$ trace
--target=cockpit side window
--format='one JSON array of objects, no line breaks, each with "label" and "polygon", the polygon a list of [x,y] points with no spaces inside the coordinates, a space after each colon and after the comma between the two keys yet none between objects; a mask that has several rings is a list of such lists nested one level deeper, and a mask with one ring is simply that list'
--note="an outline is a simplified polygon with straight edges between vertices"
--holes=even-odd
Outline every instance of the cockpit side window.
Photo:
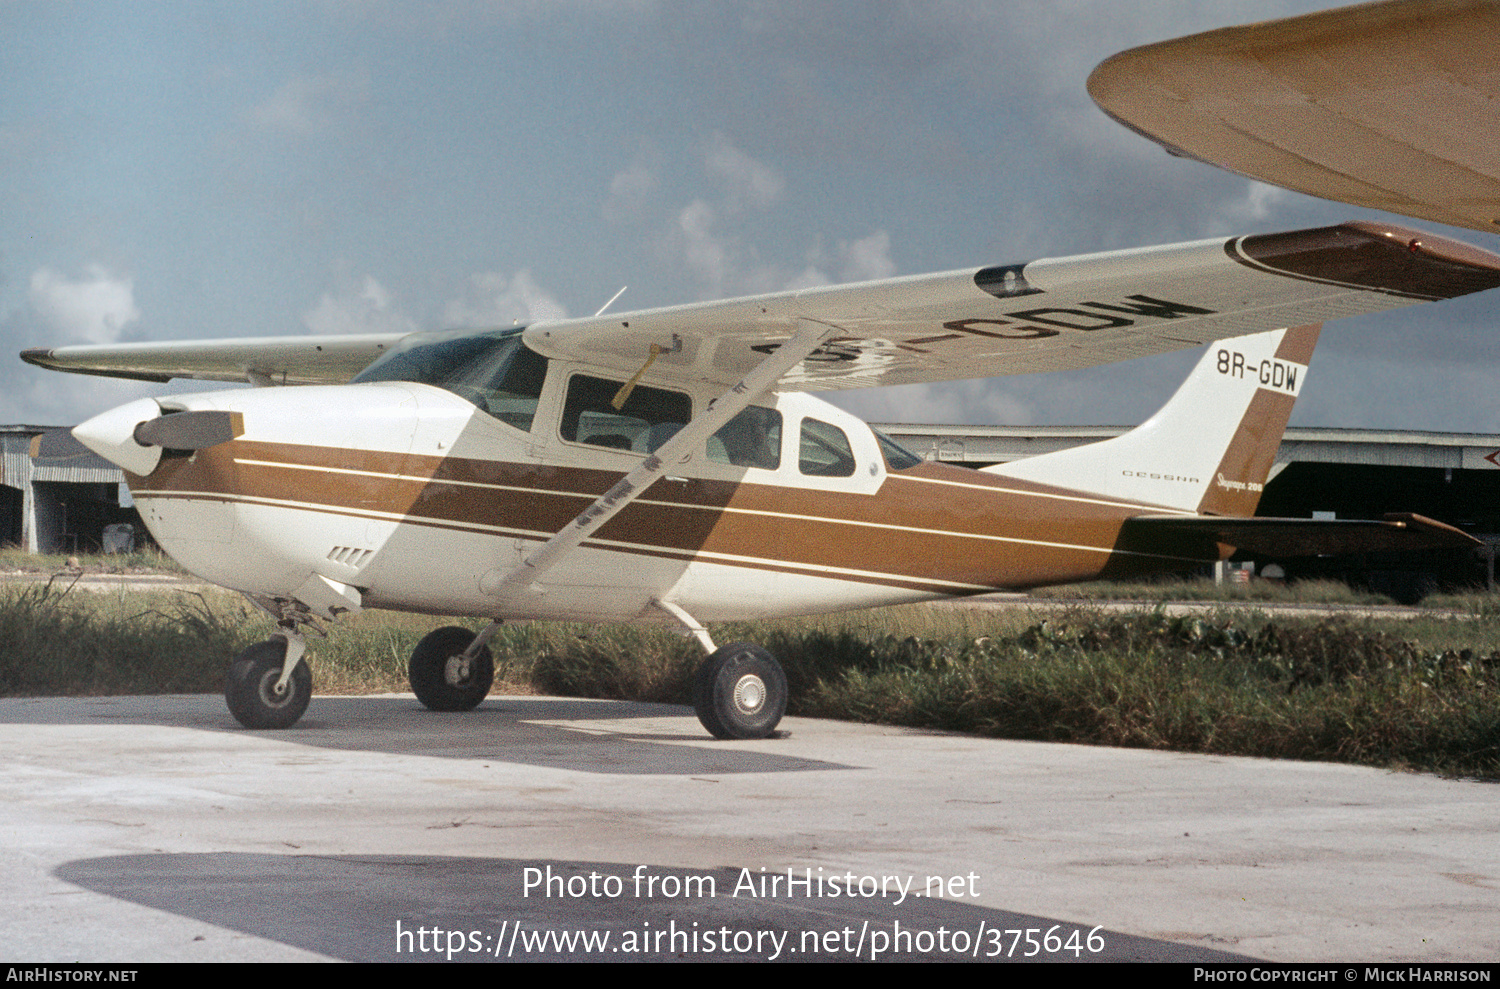
[{"label": "cockpit side window", "polygon": [[803,475],[829,477],[851,477],[855,472],[855,459],[846,433],[837,426],[810,417],[803,420],[800,435],[799,470]]},{"label": "cockpit side window", "polygon": [[872,429],[889,470],[899,471],[925,463],[923,459],[900,445],[889,437],[877,430]]},{"label": "cockpit side window", "polygon": [[621,389],[622,383],[576,373],[569,381],[561,426],[561,436],[566,440],[614,449],[645,453],[653,452],[691,419],[691,400],[687,394],[645,386],[634,386],[619,409],[612,404]]},{"label": "cockpit side window", "polygon": [[456,394],[497,419],[525,432],[531,430],[547,369],[547,360],[524,345],[519,328],[479,333],[467,330],[412,334],[354,378],[355,383],[378,381],[407,381],[435,385]]},{"label": "cockpit side window", "polygon": [[752,467],[773,470],[779,468],[782,425],[782,416],[778,410],[749,405],[734,417],[707,441],[707,457],[709,461],[733,466]]}]

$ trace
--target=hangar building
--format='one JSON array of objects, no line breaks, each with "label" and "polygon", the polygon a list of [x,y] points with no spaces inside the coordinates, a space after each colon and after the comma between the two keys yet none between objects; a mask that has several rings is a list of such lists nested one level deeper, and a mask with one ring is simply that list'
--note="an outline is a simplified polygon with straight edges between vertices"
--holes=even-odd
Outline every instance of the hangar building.
[{"label": "hangar building", "polygon": [[[1383,587],[1382,582],[1463,585],[1494,582],[1494,554],[1500,543],[1500,435],[1309,428],[1287,429],[1259,507],[1261,516],[1375,518],[1391,512],[1414,512],[1451,524],[1486,542],[1483,552],[1379,559],[1285,561],[1289,575],[1323,574],[1358,579],[1359,573],[1376,573],[1371,583],[1399,597],[1412,595],[1412,587]],[[36,552],[99,550],[105,525],[138,521],[117,467],[94,455],[59,460],[33,459],[29,454],[30,439],[51,427],[16,425],[0,427],[0,542]],[[876,427],[919,456],[978,468],[1110,438],[1131,427],[968,426],[883,424]]]},{"label": "hangar building", "polygon": [[35,554],[100,550],[105,525],[140,522],[133,509],[121,506],[123,474],[119,467],[93,454],[63,459],[32,458],[29,451],[32,438],[54,427],[23,425],[0,426],[0,545],[17,546]]},{"label": "hangar building", "polygon": [[[1500,435],[1317,428],[1287,428],[1256,514],[1268,517],[1377,519],[1388,513],[1413,512],[1458,527],[1486,544],[1476,553],[1390,554],[1334,561],[1323,557],[1284,561],[1287,575],[1324,575],[1361,580],[1398,598],[1413,598],[1437,583],[1455,586],[1485,584],[1495,589],[1494,558],[1500,542]],[[1133,427],[959,426],[888,424],[876,427],[913,452],[930,459],[981,467],[1116,437]]]}]

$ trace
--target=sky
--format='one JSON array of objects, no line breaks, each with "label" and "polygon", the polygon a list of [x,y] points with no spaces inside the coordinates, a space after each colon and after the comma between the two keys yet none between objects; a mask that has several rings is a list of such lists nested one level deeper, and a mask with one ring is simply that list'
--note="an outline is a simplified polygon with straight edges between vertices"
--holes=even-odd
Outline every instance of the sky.
[{"label": "sky", "polygon": [[[1316,200],[1176,158],[1112,122],[1088,100],[1084,79],[1100,60],[1136,44],[1330,6],[1305,0],[1053,0],[795,0],[619,0],[199,2],[0,0],[0,423],[67,424],[137,396],[186,390],[48,372],[7,356],[28,347],[125,341],[436,329],[591,314],[626,284],[616,312],[791,288],[1367,219],[1405,222],[1500,252],[1500,238]],[[1500,433],[1500,351],[1494,338],[1500,291],[1328,325],[1292,421],[1296,425]],[[831,399],[874,422],[1138,424],[1167,398],[1198,356],[1191,351],[1082,371],[839,393]]]}]

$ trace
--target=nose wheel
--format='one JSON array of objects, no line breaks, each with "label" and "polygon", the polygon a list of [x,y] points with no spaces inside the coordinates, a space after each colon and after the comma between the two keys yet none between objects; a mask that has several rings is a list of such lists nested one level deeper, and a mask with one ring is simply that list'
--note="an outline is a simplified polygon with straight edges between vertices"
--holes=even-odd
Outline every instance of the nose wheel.
[{"label": "nose wheel", "polygon": [[723,739],[756,739],[770,737],[785,712],[788,694],[786,679],[780,665],[763,647],[750,643],[732,643],[714,650],[700,666],[695,682],[694,707],[701,723],[715,737]]},{"label": "nose wheel", "polygon": [[290,676],[281,683],[288,641],[281,637],[274,637],[245,649],[231,664],[226,677],[225,698],[229,710],[244,727],[252,729],[285,729],[296,723],[306,710],[311,697],[312,677],[307,662],[299,659]]}]

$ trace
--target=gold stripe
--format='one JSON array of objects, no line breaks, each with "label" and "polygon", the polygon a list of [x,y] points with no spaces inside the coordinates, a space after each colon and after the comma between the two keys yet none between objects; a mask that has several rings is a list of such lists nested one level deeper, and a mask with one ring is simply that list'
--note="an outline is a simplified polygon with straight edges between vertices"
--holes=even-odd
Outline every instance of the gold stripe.
[{"label": "gold stripe", "polygon": [[[390,473],[236,458],[234,463],[246,465],[309,471],[317,473],[332,473],[420,483],[440,483],[448,485],[539,495],[550,495],[591,500],[599,496],[595,493],[565,491],[414,475]],[[949,486],[993,493],[1008,494],[1135,510],[1149,510],[1156,514],[1169,513],[1192,517],[1194,512],[1142,502],[1124,502],[991,485],[984,485],[894,474],[886,474],[887,479]],[[676,501],[663,501],[641,497],[635,500],[638,504],[731,513],[764,515],[843,524],[867,525],[885,528],[905,528],[872,523],[861,523],[832,517],[771,512],[727,506],[699,505]],[[913,532],[931,532],[940,530],[913,528]],[[782,485],[763,485],[758,487],[778,488]],[[793,486],[786,486],[793,490],[801,490]]]},{"label": "gold stripe", "polygon": [[[1120,502],[1088,497],[1012,488],[995,485],[980,485],[922,477],[913,477],[897,474],[887,474],[890,479],[950,486],[990,492],[1042,498],[1150,512],[1157,514],[1169,513],[1193,516],[1194,512],[1143,502]],[[992,475],[1001,478],[1005,475]]]},{"label": "gold stripe", "polygon": [[[159,490],[137,496],[136,500],[199,500],[303,510],[355,518],[412,524],[455,531],[484,532],[500,536],[544,541],[552,536],[550,532],[343,507],[314,503],[240,495],[224,495],[201,492]],[[600,548],[630,549],[655,555],[688,560],[707,559],[750,563],[808,573],[834,573],[922,583],[927,585],[985,591],[998,586],[951,581],[935,581],[915,576],[832,566],[799,564],[787,561],[704,550],[679,550],[668,546],[595,538],[586,541],[585,545]],[[964,532],[841,520],[753,510],[737,510],[749,514],[895,530],[918,534],[981,540],[1093,553],[1200,563],[1196,558],[1116,549],[1084,544],[1075,544]],[[675,503],[656,503],[676,507],[702,507],[698,506],[679,506]]]}]

